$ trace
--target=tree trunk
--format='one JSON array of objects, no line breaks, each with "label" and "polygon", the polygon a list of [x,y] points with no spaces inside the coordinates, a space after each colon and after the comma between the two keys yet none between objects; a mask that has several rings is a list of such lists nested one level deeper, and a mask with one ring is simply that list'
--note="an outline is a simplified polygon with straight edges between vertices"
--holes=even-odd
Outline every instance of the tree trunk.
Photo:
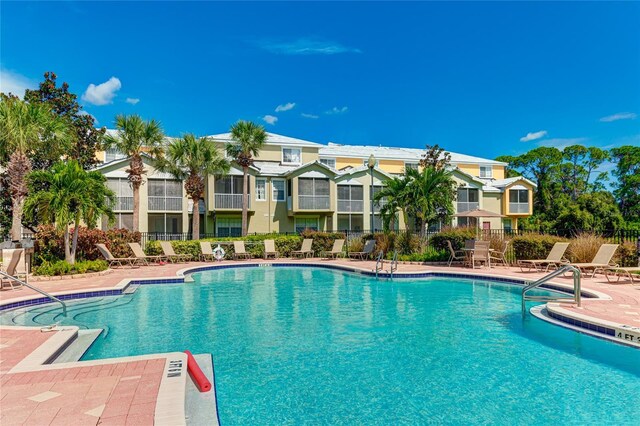
[{"label": "tree trunk", "polygon": [[140,184],[136,182],[132,183],[133,197],[133,231],[135,232],[139,231],[140,204]]},{"label": "tree trunk", "polygon": [[200,230],[199,209],[199,205],[200,199],[193,199],[192,222],[192,240],[200,240]]},{"label": "tree trunk", "polygon": [[21,239],[22,234],[21,223],[25,200],[28,193],[28,189],[26,181],[26,177],[32,168],[30,159],[22,152],[16,151],[10,155],[7,171],[9,186],[9,192],[11,196],[12,204],[12,223],[11,232],[12,240],[16,241]]},{"label": "tree trunk", "polygon": [[74,228],[72,244],[69,263],[73,265],[75,262],[76,255],[77,249],[77,244],[78,240],[79,230],[80,217],[76,217]]},{"label": "tree trunk", "polygon": [[23,212],[24,202],[25,201],[24,197],[12,197],[12,221],[11,236],[13,241],[17,241],[21,239],[22,233],[21,220]]},{"label": "tree trunk", "polygon": [[69,225],[65,225],[64,236],[64,240],[65,260],[66,262],[71,263],[72,262],[71,255],[70,245],[69,234]]},{"label": "tree trunk", "polygon": [[248,171],[248,167],[243,165],[243,188],[242,211],[242,236],[246,236],[248,229]]}]

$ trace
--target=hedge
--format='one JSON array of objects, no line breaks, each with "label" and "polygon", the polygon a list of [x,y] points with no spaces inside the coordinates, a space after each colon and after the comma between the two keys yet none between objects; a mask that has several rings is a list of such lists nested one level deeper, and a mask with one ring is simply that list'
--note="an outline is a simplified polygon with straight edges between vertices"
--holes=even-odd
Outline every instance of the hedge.
[{"label": "hedge", "polygon": [[107,269],[108,265],[106,261],[102,260],[77,261],[74,265],[72,265],[63,260],[55,261],[54,262],[44,261],[41,265],[34,267],[34,275],[54,276],[76,274],[81,274],[91,272],[99,272]]},{"label": "hedge", "polygon": [[567,241],[559,237],[532,233],[514,237],[511,241],[514,249],[516,259],[520,260],[529,259],[545,259],[556,242]]},{"label": "hedge", "polygon": [[447,241],[451,241],[454,250],[459,250],[465,247],[465,240],[475,239],[477,236],[477,232],[476,228],[470,227],[462,227],[458,228],[443,228],[443,230],[430,238],[430,244],[437,249],[448,251]]}]

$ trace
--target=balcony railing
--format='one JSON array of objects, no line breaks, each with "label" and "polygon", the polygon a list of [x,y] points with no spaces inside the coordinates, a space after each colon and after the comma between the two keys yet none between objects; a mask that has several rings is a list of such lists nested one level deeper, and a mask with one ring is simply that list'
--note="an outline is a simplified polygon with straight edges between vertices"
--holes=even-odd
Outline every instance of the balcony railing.
[{"label": "balcony railing", "polygon": [[[216,209],[242,209],[242,194],[214,194],[214,204]],[[250,208],[251,197],[248,194],[247,203],[247,207]]]},{"label": "balcony railing", "polygon": [[182,207],[183,197],[165,197],[150,196],[148,199],[148,211],[182,211]]},{"label": "balcony railing", "polygon": [[113,207],[114,212],[115,211],[132,211],[133,209],[133,197],[116,197],[116,201]]},{"label": "balcony railing", "polygon": [[479,209],[479,203],[477,202],[457,202],[457,212],[459,213],[474,210]]},{"label": "balcony railing", "polygon": [[353,212],[363,212],[364,206],[364,200],[342,200],[338,199],[338,212],[350,213]]},{"label": "balcony railing", "polygon": [[511,203],[510,201],[509,206],[509,212],[512,214],[523,214],[529,213],[529,204],[527,203]]},{"label": "balcony railing", "polygon": [[298,209],[303,210],[330,210],[330,197],[328,196],[303,195],[299,195]]}]

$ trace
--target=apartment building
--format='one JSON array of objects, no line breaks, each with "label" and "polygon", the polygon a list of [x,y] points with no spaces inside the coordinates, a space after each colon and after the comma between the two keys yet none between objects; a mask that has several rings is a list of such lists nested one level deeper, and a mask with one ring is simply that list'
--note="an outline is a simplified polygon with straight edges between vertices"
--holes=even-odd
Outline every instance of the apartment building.
[{"label": "apartment building", "polygon": [[[386,181],[410,168],[417,168],[424,150],[409,148],[324,144],[268,133],[267,141],[249,172],[249,192],[247,201],[249,208],[248,232],[298,232],[306,228],[321,230],[365,230],[382,228],[378,205],[370,203],[372,196],[383,188]],[[483,219],[453,218],[453,225],[473,224],[488,229],[516,228],[518,219],[532,214],[533,183],[521,177],[505,179],[505,163],[451,152],[454,179],[459,183],[456,212],[484,209],[505,216]],[[140,231],[145,232],[170,233],[188,233],[194,206],[185,195],[182,183],[171,176],[156,170],[151,159],[144,158],[148,173],[141,188]],[[208,176],[205,203],[200,202],[201,233],[228,236],[240,235],[241,229],[242,191],[242,168],[233,162],[227,176]],[[115,151],[101,153],[102,165],[98,168],[105,176],[117,196],[115,227],[132,227],[132,191],[127,180],[128,159]],[[229,132],[209,136],[219,143],[221,149],[231,141]],[[371,170],[366,163],[373,154],[376,166]],[[399,218],[397,225],[401,230],[411,226]]]}]

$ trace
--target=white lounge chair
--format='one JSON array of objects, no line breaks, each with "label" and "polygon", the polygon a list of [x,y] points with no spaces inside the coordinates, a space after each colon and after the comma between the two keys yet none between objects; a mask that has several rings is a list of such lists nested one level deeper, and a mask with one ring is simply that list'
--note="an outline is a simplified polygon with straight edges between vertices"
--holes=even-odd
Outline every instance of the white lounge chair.
[{"label": "white lounge chair", "polygon": [[331,250],[322,252],[322,257],[325,258],[336,258],[340,256],[344,257],[345,255],[343,249],[345,241],[344,239],[336,239],[333,244],[333,246]]},{"label": "white lounge chair", "polygon": [[166,256],[162,255],[149,255],[145,254],[142,248],[139,243],[127,243],[134,254],[134,255],[140,263],[147,266],[149,265],[148,261],[150,260],[158,264],[163,261],[166,260]]},{"label": "white lounge chair", "polygon": [[201,261],[205,261],[209,260],[211,261],[215,260],[215,259],[212,246],[210,242],[206,241],[202,241],[199,243],[200,247],[200,252],[201,250],[200,259]]},{"label": "white lounge chair", "polygon": [[611,261],[619,245],[617,244],[602,244],[591,262],[587,263],[570,263],[570,265],[579,269],[582,274],[589,270],[593,270],[591,277],[592,279],[598,271],[604,272],[604,270],[612,266],[617,267],[617,264],[612,264]]},{"label": "white lounge chair", "polygon": [[524,267],[528,268],[528,272],[534,269],[537,271],[541,271],[543,266],[545,266],[544,270],[546,273],[551,266],[557,267],[562,264],[567,264],[570,262],[563,257],[570,243],[566,242],[556,242],[545,259],[520,260],[516,263],[520,266],[522,272],[525,272]]},{"label": "white lounge chair", "polygon": [[[8,275],[13,277],[18,278],[16,271],[21,257],[24,251],[25,250],[15,249],[12,253],[6,271],[2,271]],[[3,276],[0,276],[0,290],[4,288],[7,283],[12,290],[19,289],[22,287],[22,284],[12,279],[7,278]]]},{"label": "white lounge chair", "polygon": [[124,257],[118,258],[114,257],[108,249],[104,244],[96,244],[99,250],[105,259],[109,263],[109,267],[119,266],[120,267],[126,266],[135,267],[140,267],[137,263],[137,258],[133,257]]},{"label": "white lounge chair", "polygon": [[314,251],[313,253],[312,247],[313,239],[304,239],[300,250],[292,251],[292,256],[298,256],[306,258],[309,257],[313,257]]},{"label": "white lounge chair", "polygon": [[192,259],[191,254],[177,254],[174,250],[172,244],[168,241],[160,241],[160,245],[163,251],[164,255],[170,261],[174,263],[183,261],[186,262]]},{"label": "white lounge chair", "polygon": [[365,260],[365,258],[370,256],[373,252],[375,248],[376,241],[373,239],[369,240],[367,240],[364,245],[363,250],[360,252],[350,252],[349,254],[350,258],[354,259]]},{"label": "white lounge chair", "polygon": [[244,241],[235,241],[233,242],[234,248],[233,260],[244,259],[249,259],[252,257],[250,253],[246,251]]},{"label": "white lounge chair", "polygon": [[272,238],[268,240],[264,240],[264,258],[266,259],[271,256],[273,256],[275,260],[279,257],[279,253],[276,249],[275,246],[275,242]]}]

